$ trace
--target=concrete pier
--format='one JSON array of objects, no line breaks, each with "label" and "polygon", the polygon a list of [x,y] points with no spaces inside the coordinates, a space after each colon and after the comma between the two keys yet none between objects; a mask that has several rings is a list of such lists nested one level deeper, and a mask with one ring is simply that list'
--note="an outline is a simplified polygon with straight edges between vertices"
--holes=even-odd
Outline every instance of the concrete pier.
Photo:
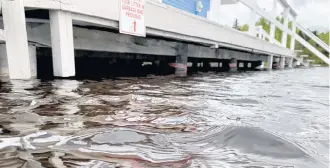
[{"label": "concrete pier", "polygon": [[0,76],[5,77],[9,76],[8,62],[7,57],[6,45],[4,44],[0,44]]},{"label": "concrete pier", "polygon": [[293,60],[294,62],[293,58],[288,58],[288,66],[289,68],[293,68]]},{"label": "concrete pier", "polygon": [[[118,10],[119,0],[108,1],[104,0],[92,5],[90,1],[83,0],[79,1],[74,0],[69,3],[63,3],[59,1],[39,0],[37,4],[31,0],[17,0],[11,1],[5,0],[2,4],[3,20],[6,38],[2,38],[0,29],[0,41],[5,41],[0,48],[0,57],[1,63],[0,74],[5,76],[9,74],[11,79],[27,79],[36,76],[67,77],[79,76],[85,73],[89,76],[93,73],[108,77],[114,74],[127,75],[124,69],[117,73],[118,68],[125,68],[133,71],[137,69],[136,74],[144,74],[148,71],[157,74],[175,74],[179,77],[187,76],[187,72],[208,71],[223,71],[252,70],[262,62],[268,61],[268,69],[272,69],[273,57],[283,57],[287,59],[295,57],[294,52],[282,46],[276,45],[255,37],[253,25],[256,18],[257,9],[252,9],[249,33],[240,33],[235,30],[215,24],[209,20],[172,7],[158,1],[145,1],[144,24],[146,32],[146,37],[140,37],[119,33],[120,11]],[[177,24],[169,24],[159,21],[159,16],[163,16],[167,19],[172,19]],[[211,13],[210,18],[217,21],[215,13]],[[282,28],[275,23],[272,27]],[[175,63],[174,69],[168,64]],[[284,62],[291,67],[289,60]]]},{"label": "concrete pier", "polygon": [[66,77],[75,76],[74,44],[73,39],[73,27],[71,13],[63,11],[50,11],[49,14],[50,18],[51,40],[53,59],[53,66],[54,76],[61,77]]},{"label": "concrete pier", "polygon": [[229,63],[228,62],[230,72],[234,72],[237,71],[238,67],[237,66],[237,59],[234,59],[234,58],[230,60]]},{"label": "concrete pier", "polygon": [[280,69],[284,69],[285,67],[285,60],[286,58],[285,57],[281,57],[280,60],[279,67]]},{"label": "concrete pier", "polygon": [[178,55],[176,57],[175,74],[176,77],[186,77],[187,75],[187,66],[188,56],[186,55],[188,52],[188,45],[183,44],[178,46]]},{"label": "concrete pier", "polygon": [[24,4],[24,0],[18,0],[10,1],[6,0],[2,2],[2,10],[4,26],[4,30],[6,35],[6,55],[8,63],[8,69],[9,75],[11,79],[31,79],[31,71],[28,44],[26,26]]},{"label": "concrete pier", "polygon": [[273,68],[273,55],[269,55],[268,57],[267,64],[267,70],[272,70]]},{"label": "concrete pier", "polygon": [[36,47],[32,45],[29,45],[28,48],[29,54],[30,64],[31,78],[36,78],[37,76],[37,54]]}]

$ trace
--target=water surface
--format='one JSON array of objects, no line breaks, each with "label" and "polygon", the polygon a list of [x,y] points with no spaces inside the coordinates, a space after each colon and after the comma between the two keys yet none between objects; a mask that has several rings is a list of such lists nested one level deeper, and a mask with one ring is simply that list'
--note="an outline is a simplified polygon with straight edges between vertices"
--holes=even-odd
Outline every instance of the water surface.
[{"label": "water surface", "polygon": [[185,79],[177,79],[172,76],[163,76],[143,78],[123,78],[112,80],[90,81],[62,80],[42,81],[38,80],[14,81],[2,81],[0,91],[0,167],[29,167],[33,168],[46,167],[108,168],[131,167],[137,168],[158,167],[179,168],[188,167],[195,168],[248,167],[252,168],[285,167],[328,167],[329,145],[329,68],[316,68],[314,69],[300,69],[266,72],[220,73],[202,73],[193,75]]}]

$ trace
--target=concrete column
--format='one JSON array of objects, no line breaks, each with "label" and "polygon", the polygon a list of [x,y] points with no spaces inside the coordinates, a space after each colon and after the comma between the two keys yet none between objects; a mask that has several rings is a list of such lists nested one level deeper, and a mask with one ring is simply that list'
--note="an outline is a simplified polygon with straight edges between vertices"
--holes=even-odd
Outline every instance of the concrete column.
[{"label": "concrete column", "polygon": [[75,63],[74,54],[73,33],[73,29],[71,13],[70,12],[60,11],[51,11],[49,12],[50,16],[51,39],[52,46],[53,62],[53,64],[54,76],[61,77],[66,77],[75,76]]},{"label": "concrete column", "polygon": [[8,65],[6,46],[5,44],[1,44],[0,47],[0,76],[9,76],[9,72]]},{"label": "concrete column", "polygon": [[232,71],[237,71],[237,60],[233,58],[233,59],[230,60],[229,65],[229,71],[234,72]]},{"label": "concrete column", "polygon": [[8,64],[9,77],[12,79],[31,79],[30,61],[29,57],[28,44],[26,26],[25,18],[24,1],[22,0],[18,0],[10,1],[6,0],[2,2],[2,12],[3,16],[4,28],[6,36],[6,52]]},{"label": "concrete column", "polygon": [[[275,40],[275,35],[276,27],[274,23],[269,23],[271,24],[270,27],[270,39],[269,39],[271,43],[274,43],[276,39]],[[273,16],[274,17],[276,17],[277,5],[277,0],[273,0],[273,5],[271,13]]]},{"label": "concrete column", "polygon": [[285,57],[281,56],[280,61],[280,69],[284,69],[285,67]]},{"label": "concrete column", "polygon": [[36,78],[37,76],[37,60],[36,56],[37,58],[36,48],[35,46],[29,45],[29,54],[30,62],[31,72],[31,76],[32,78]]},{"label": "concrete column", "polygon": [[292,23],[292,30],[294,33],[291,38],[290,50],[291,49],[293,52],[295,49],[295,44],[296,38],[295,40],[296,26],[296,16],[294,16]]},{"label": "concrete column", "polygon": [[288,68],[289,66],[289,68],[293,68],[293,58],[289,58]]},{"label": "concrete column", "polygon": [[267,64],[267,68],[268,70],[272,70],[273,66],[273,55],[269,55],[268,58]]},{"label": "concrete column", "polygon": [[[284,11],[283,15],[284,19],[284,27],[288,28],[289,17],[287,16],[289,16],[290,8],[285,8]],[[285,47],[286,47],[287,43],[287,39],[288,33],[287,31],[283,31],[282,36],[282,46]]]},{"label": "concrete column", "polygon": [[188,56],[186,55],[188,51],[188,45],[186,44],[180,44],[177,51],[176,64],[174,65],[175,69],[175,76],[178,77],[186,77],[187,75],[187,66]]}]

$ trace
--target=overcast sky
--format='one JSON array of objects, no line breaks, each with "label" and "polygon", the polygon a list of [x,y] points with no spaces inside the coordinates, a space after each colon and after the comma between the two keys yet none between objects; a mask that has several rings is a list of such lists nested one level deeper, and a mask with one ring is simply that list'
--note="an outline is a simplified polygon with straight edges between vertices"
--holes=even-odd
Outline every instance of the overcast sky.
[{"label": "overcast sky", "polygon": [[[298,14],[298,18],[297,19],[299,23],[305,27],[309,28],[311,30],[317,30],[321,32],[329,31],[330,17],[330,0],[287,0],[288,2]],[[248,23],[249,19],[249,8],[248,8],[242,4],[236,4],[232,5],[223,5],[221,8],[221,16],[226,16],[221,18],[221,23],[229,26],[233,25],[235,19],[238,18],[239,24],[243,24]],[[260,7],[265,9],[270,12],[272,9],[273,0],[257,0]],[[277,15],[281,15],[283,9],[278,3]]]}]

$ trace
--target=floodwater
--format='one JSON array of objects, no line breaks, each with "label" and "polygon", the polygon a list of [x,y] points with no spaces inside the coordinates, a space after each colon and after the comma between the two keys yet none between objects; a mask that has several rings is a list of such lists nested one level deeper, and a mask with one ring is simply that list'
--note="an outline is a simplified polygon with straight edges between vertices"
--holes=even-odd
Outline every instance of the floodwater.
[{"label": "floodwater", "polygon": [[123,78],[115,80],[89,81],[63,80],[41,81],[37,80],[2,82],[0,92],[0,167],[28,167],[32,168],[49,167],[62,168],[66,167],[83,168],[142,168],[155,167],[181,168],[185,167],[198,168],[247,167],[245,168],[300,167],[322,168],[328,166],[329,158],[329,68],[313,68],[266,72],[222,73],[202,73],[193,75],[185,79],[177,79],[172,76],[166,76],[139,78]]}]

